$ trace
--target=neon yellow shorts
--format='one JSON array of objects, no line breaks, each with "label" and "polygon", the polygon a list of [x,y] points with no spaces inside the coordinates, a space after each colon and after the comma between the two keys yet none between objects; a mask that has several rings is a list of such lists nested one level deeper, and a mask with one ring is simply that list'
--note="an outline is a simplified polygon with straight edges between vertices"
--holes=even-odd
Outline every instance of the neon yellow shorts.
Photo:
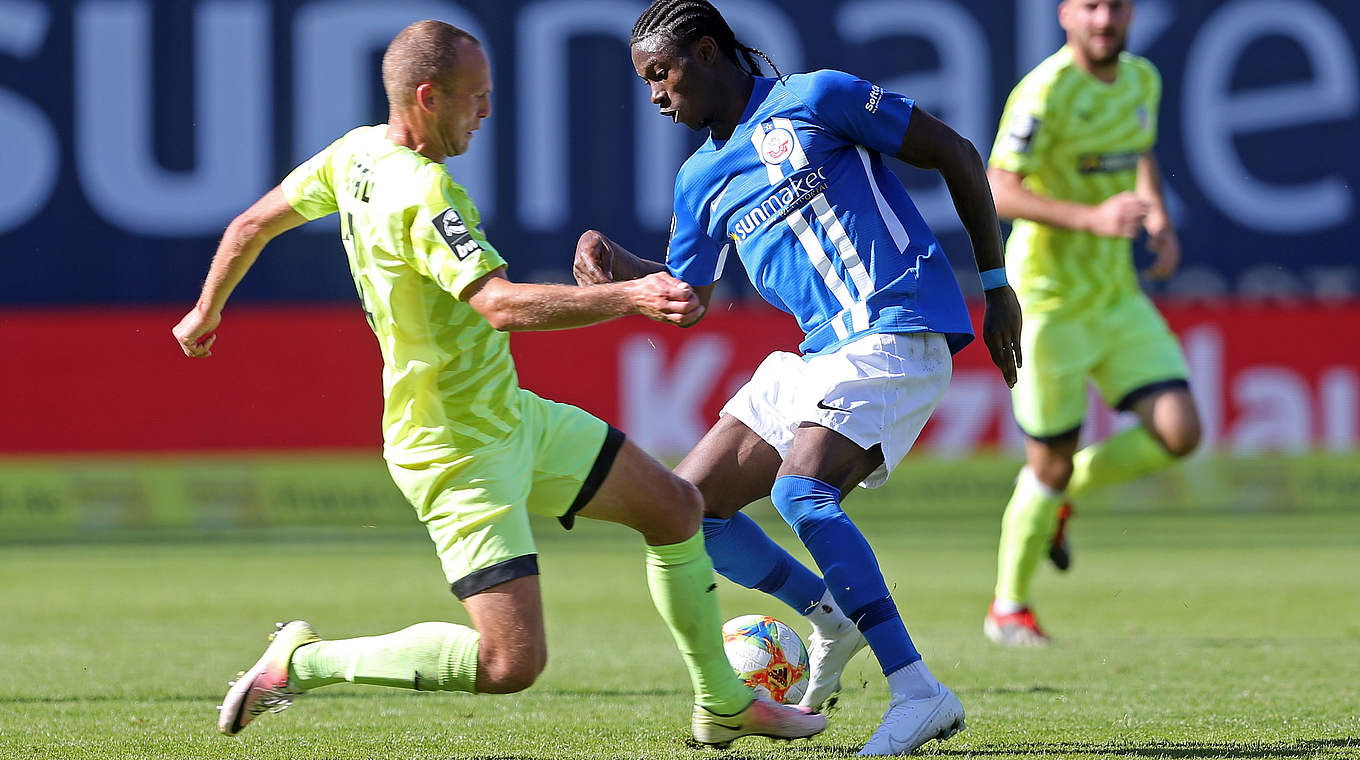
[{"label": "neon yellow shorts", "polygon": [[1085,415],[1087,377],[1092,380],[1102,398],[1114,408],[1126,409],[1146,390],[1185,383],[1189,373],[1177,339],[1149,299],[1140,292],[1101,312],[1049,318],[1026,315],[1022,333],[1023,366],[1019,369],[1017,382],[1011,393],[1016,422],[1027,435],[1042,440],[1061,437],[1078,431]]},{"label": "neon yellow shorts", "polygon": [[521,423],[506,439],[494,445],[461,453],[453,458],[417,465],[389,463],[389,472],[428,529],[453,592],[461,599],[518,577],[538,574],[536,550],[529,522],[529,512],[556,518],[569,530],[576,511],[585,506],[603,480],[624,440],[622,433],[577,407],[546,400],[521,388]]}]

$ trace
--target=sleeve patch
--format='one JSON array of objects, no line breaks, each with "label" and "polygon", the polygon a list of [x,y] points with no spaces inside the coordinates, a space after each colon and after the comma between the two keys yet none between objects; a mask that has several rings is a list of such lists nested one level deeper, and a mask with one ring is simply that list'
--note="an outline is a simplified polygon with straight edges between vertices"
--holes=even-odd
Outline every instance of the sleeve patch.
[{"label": "sleeve patch", "polygon": [[1026,113],[1018,115],[1012,119],[1005,140],[1004,147],[1009,151],[1022,154],[1030,152],[1034,139],[1041,127],[1042,121],[1032,114]]},{"label": "sleeve patch", "polygon": [[461,261],[465,260],[473,254],[483,250],[478,242],[473,239],[467,226],[454,208],[450,207],[434,218],[432,222],[440,236],[446,243],[457,258]]}]

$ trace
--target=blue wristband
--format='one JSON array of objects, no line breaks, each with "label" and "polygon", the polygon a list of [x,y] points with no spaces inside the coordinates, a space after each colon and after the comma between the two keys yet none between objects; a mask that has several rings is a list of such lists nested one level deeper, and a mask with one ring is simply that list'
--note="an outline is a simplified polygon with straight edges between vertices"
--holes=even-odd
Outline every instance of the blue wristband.
[{"label": "blue wristband", "polygon": [[1000,267],[980,272],[980,276],[983,290],[989,290],[1005,286],[1008,284],[1004,267]]}]

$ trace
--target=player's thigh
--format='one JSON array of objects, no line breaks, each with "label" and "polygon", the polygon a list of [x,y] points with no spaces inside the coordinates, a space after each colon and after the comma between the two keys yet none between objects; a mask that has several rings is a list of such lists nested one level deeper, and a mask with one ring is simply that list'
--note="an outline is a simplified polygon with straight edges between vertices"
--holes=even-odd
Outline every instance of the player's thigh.
[{"label": "player's thigh", "polygon": [[523,404],[522,428],[534,438],[533,482],[528,504],[531,512],[555,517],[569,529],[577,516],[620,523],[638,530],[649,538],[671,539],[680,530],[680,541],[696,531],[701,510],[698,491],[629,441],[621,432],[575,406],[533,398]]},{"label": "player's thigh", "polygon": [[847,490],[861,482],[867,487],[879,487],[907,454],[946,391],[952,376],[952,360],[946,339],[937,333],[872,334],[853,342],[833,353],[809,358],[804,383],[809,393],[803,414],[816,428],[800,427],[793,449],[787,456],[782,474],[806,474]]},{"label": "player's thigh", "polygon": [[1023,366],[1017,369],[1017,383],[1011,390],[1013,411],[1018,425],[1025,434],[1040,441],[1063,437],[1080,428],[1086,410],[1086,381],[1092,366],[1098,358],[1088,323],[1080,319],[1055,317],[1027,318],[1022,335]]},{"label": "player's thigh", "polygon": [[747,505],[768,495],[782,460],[779,452],[742,421],[729,414],[724,414],[675,468],[675,474],[697,486],[702,495],[707,515],[728,518]]},{"label": "player's thigh", "polygon": [[624,435],[593,415],[577,407],[541,398],[531,392],[522,390],[520,429],[528,442],[527,466],[531,474],[527,508],[532,513],[555,518],[568,530],[573,526],[575,515],[588,503],[604,481],[623,442]]},{"label": "player's thigh", "polygon": [[634,444],[625,440],[598,490],[578,514],[583,517],[618,523],[640,531],[649,544],[660,545],[680,542],[690,537],[698,530],[702,513],[702,498],[697,488],[679,477]]},{"label": "player's thigh", "polygon": [[1092,378],[1104,399],[1113,407],[1122,411],[1131,411],[1139,400],[1158,395],[1166,391],[1183,390],[1188,387],[1188,369],[1178,341],[1149,299],[1139,294],[1126,299],[1103,316],[1099,332],[1104,341],[1102,361],[1092,369]]},{"label": "player's thigh", "polygon": [[501,583],[538,573],[536,551],[525,506],[530,484],[528,470],[522,465],[527,456],[521,441],[513,438],[502,445],[466,453],[448,460],[416,465],[389,464],[389,471],[427,529],[453,593],[462,600]]}]

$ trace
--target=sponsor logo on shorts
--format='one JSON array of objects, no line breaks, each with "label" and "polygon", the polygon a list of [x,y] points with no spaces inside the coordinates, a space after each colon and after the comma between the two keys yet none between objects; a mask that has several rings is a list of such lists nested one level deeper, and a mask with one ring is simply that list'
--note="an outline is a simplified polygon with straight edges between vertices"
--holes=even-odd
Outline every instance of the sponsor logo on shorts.
[{"label": "sponsor logo on shorts", "polygon": [[482,250],[480,244],[471,237],[469,229],[454,208],[450,207],[433,219],[433,224],[441,237],[460,261]]}]

